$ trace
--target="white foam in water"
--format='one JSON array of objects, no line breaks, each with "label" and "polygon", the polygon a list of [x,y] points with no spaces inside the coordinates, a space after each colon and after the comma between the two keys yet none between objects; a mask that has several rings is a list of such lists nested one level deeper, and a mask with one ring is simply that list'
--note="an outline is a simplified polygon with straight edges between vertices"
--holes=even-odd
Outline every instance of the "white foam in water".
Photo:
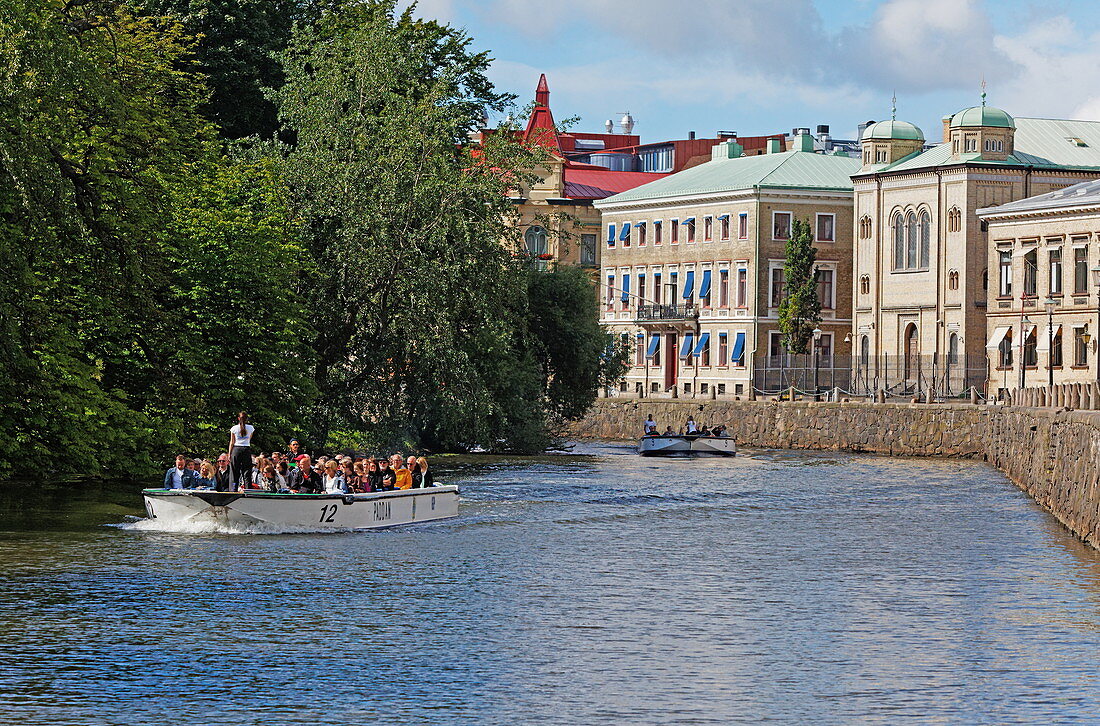
[{"label": "white foam in water", "polygon": [[353,530],[342,528],[328,528],[281,526],[259,523],[252,525],[231,525],[208,519],[184,521],[171,523],[154,519],[138,518],[134,521],[110,525],[119,529],[132,531],[185,534],[246,535],[308,534],[323,533],[345,533]]}]

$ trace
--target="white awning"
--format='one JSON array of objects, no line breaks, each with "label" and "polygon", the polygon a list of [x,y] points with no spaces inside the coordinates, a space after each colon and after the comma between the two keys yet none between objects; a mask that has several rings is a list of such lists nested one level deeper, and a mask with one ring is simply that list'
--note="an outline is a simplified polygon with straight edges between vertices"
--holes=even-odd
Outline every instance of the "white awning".
[{"label": "white awning", "polygon": [[1025,347],[1026,343],[1033,334],[1037,333],[1037,326],[1033,324],[1029,325],[1025,325],[1021,327],[1021,335],[1016,347],[1022,350]]},{"label": "white awning", "polygon": [[1051,339],[1057,336],[1061,329],[1061,324],[1055,323],[1051,331],[1051,326],[1043,325],[1038,337],[1036,346],[1038,351],[1049,351]]},{"label": "white awning", "polygon": [[988,350],[994,350],[998,349],[1001,343],[1010,330],[1012,326],[1000,326],[995,328],[987,343],[986,348]]}]

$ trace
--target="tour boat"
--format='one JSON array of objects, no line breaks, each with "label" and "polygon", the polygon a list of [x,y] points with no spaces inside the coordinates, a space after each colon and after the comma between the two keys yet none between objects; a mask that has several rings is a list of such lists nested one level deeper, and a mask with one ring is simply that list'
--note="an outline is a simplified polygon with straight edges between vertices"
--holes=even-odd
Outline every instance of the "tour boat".
[{"label": "tour boat", "polygon": [[310,494],[276,493],[258,491],[228,492],[188,489],[143,489],[146,511],[149,519],[168,526],[211,525],[234,529],[270,531],[331,529],[336,530],[381,528],[453,517],[458,515],[458,487],[451,485],[360,494]]},{"label": "tour boat", "polygon": [[644,456],[668,456],[707,455],[732,456],[736,454],[736,444],[733,438],[687,435],[662,435],[658,436],[645,436],[638,440],[638,453]]}]

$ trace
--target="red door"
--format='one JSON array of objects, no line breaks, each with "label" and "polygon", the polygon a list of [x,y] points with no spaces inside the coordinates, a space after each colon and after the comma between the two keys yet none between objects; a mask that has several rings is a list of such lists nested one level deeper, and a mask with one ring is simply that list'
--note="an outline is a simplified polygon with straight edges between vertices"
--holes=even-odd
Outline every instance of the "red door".
[{"label": "red door", "polygon": [[677,336],[674,332],[666,335],[666,339],[664,347],[665,351],[665,362],[664,366],[665,384],[665,391],[670,390],[677,385],[678,377],[678,357]]}]

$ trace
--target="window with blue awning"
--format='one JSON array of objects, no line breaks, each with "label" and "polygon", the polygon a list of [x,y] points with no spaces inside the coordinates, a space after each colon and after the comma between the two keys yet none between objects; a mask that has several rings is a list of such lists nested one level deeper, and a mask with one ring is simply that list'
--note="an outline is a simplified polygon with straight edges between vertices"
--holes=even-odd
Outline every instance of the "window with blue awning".
[{"label": "window with blue awning", "polygon": [[683,340],[680,352],[680,358],[688,358],[693,350],[694,334],[685,334]]},{"label": "window with blue awning", "polygon": [[694,349],[693,357],[699,357],[706,348],[708,348],[710,335],[709,333],[702,333],[697,344]]},{"label": "window with blue awning", "polygon": [[718,219],[722,221],[729,220],[731,215],[727,214],[723,214],[718,216]]},{"label": "window with blue awning", "polygon": [[695,221],[695,217],[690,217],[688,218],[683,220],[681,224],[686,225],[693,223]]},{"label": "window with blue awning", "polygon": [[745,345],[745,340],[746,336],[744,332],[738,332],[736,334],[731,357],[731,361],[738,365],[743,365],[743,360]]},{"label": "window with blue awning", "polygon": [[682,296],[685,299],[691,298],[693,294],[694,282],[694,271],[687,271]]},{"label": "window with blue awning", "polygon": [[658,347],[660,343],[660,335],[652,335],[647,349],[647,357],[652,358],[656,353]]},{"label": "window with blue awning", "polygon": [[613,245],[615,241],[616,237],[616,228],[614,224],[608,224],[608,236],[607,240],[609,245]]},{"label": "window with blue awning", "polygon": [[630,239],[631,224],[628,222],[623,224],[619,238],[620,241],[626,241]]},{"label": "window with blue awning", "polygon": [[630,275],[623,275],[622,280],[622,289],[621,298],[622,302],[628,302],[629,298],[630,284]]},{"label": "window with blue awning", "polygon": [[705,298],[710,294],[711,286],[711,270],[704,270],[699,290],[699,298]]}]

